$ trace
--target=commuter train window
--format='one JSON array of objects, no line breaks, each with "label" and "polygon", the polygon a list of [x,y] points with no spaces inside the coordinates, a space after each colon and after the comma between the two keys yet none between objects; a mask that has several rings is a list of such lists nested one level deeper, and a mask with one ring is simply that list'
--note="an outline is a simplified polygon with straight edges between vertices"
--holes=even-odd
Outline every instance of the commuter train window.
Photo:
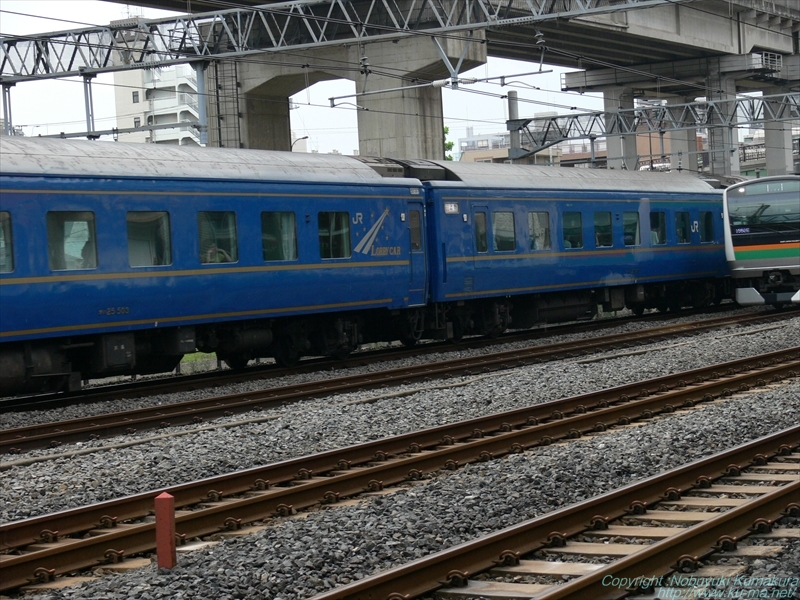
[{"label": "commuter train window", "polygon": [[650,227],[651,245],[662,245],[666,244],[666,213],[662,212],[650,212]]},{"label": "commuter train window", "polygon": [[318,216],[320,255],[322,259],[337,258],[349,258],[351,255],[351,248],[349,220],[349,213],[345,212],[320,212]]},{"label": "commuter train window", "polygon": [[296,217],[294,212],[261,212],[261,219],[263,261],[286,261],[298,259],[296,224]]},{"label": "commuter train window", "polygon": [[238,255],[237,234],[235,213],[231,211],[200,211],[198,215],[198,222],[200,262],[204,264],[238,262]]},{"label": "commuter train window", "polygon": [[594,223],[596,243],[596,247],[609,247],[613,246],[612,233],[612,227],[611,212],[594,212]]},{"label": "commuter train window", "polygon": [[531,249],[536,250],[551,249],[549,212],[528,212],[528,225]]},{"label": "commuter train window", "polygon": [[583,248],[582,216],[581,213],[577,212],[563,212],[563,239],[565,248]]},{"label": "commuter train window", "polygon": [[493,240],[493,249],[496,251],[512,251],[516,250],[515,226],[513,212],[493,212],[492,218]]},{"label": "commuter train window", "polygon": [[89,211],[60,211],[47,213],[47,223],[49,266],[51,270],[67,270],[92,269],[97,267],[97,256],[94,213]]},{"label": "commuter train window", "polygon": [[409,210],[409,217],[411,251],[422,249],[422,238],[421,215],[419,210]]},{"label": "commuter train window", "polygon": [[476,249],[478,253],[484,253],[488,251],[488,238],[486,218],[486,213],[482,212],[475,212],[475,231]]},{"label": "commuter train window", "polygon": [[6,273],[14,271],[11,220],[11,216],[9,212],[5,211],[0,211],[0,273]]},{"label": "commuter train window", "polygon": [[638,212],[623,212],[623,222],[624,244],[627,246],[636,246],[641,245],[640,222]]},{"label": "commuter train window", "polygon": [[705,242],[706,243],[714,241],[714,232],[713,213],[708,211],[700,211],[700,239],[701,243]]},{"label": "commuter train window", "polygon": [[676,212],[676,228],[677,242],[680,244],[687,244],[691,242],[690,216],[688,212]]},{"label": "commuter train window", "polygon": [[170,224],[169,214],[164,211],[133,211],[126,213],[129,263],[131,267],[163,266],[172,264],[171,249]]}]

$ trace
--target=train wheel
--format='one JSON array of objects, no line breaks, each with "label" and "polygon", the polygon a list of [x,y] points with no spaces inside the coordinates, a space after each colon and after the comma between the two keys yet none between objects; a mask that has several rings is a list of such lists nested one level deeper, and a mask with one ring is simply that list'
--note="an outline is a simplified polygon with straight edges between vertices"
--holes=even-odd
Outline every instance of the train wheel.
[{"label": "train wheel", "polygon": [[415,346],[418,340],[412,337],[405,337],[400,339],[400,342],[406,347],[411,347]]},{"label": "train wheel", "polygon": [[485,332],[485,336],[490,339],[495,339],[499,338],[502,333],[507,329],[501,326],[497,326],[492,328]]},{"label": "train wheel", "polygon": [[141,375],[146,374],[166,373],[175,369],[178,365],[183,357],[183,355],[174,355],[160,356],[149,355],[141,357],[137,356],[136,373]]},{"label": "train wheel", "polygon": [[238,353],[227,356],[223,359],[226,364],[233,370],[238,371],[245,369],[248,363],[249,363],[250,357],[244,354]]},{"label": "train wheel", "polygon": [[638,305],[634,305],[631,309],[633,313],[635,316],[639,317],[643,316],[644,312],[645,312],[645,308],[644,304],[636,304]]},{"label": "train wheel", "polygon": [[331,356],[339,360],[343,360],[347,358],[351,353],[351,349],[346,347],[344,348],[340,348],[334,351]]},{"label": "train wheel", "polygon": [[463,338],[464,333],[463,329],[464,329],[460,318],[455,318],[452,322],[452,336],[449,341],[453,343],[459,343]]},{"label": "train wheel", "polygon": [[292,367],[296,365],[300,358],[300,352],[296,349],[292,339],[288,336],[282,336],[274,339],[272,346],[272,354],[277,364],[283,367]]}]

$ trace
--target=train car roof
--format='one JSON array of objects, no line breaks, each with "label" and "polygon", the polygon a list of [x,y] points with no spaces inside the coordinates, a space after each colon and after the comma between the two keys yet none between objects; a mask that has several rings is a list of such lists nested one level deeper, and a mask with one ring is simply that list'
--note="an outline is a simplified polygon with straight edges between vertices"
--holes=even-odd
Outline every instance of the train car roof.
[{"label": "train car roof", "polygon": [[340,155],[199,147],[179,147],[171,145],[93,142],[86,140],[69,140],[0,136],[0,173],[77,176],[186,178],[317,182],[358,183],[395,185],[404,184],[419,185],[419,181],[384,177],[362,162]]},{"label": "train car roof", "polygon": [[536,189],[618,191],[626,191],[686,193],[720,193],[707,183],[690,174],[578,168],[562,168],[542,166],[482,163],[466,163],[446,161],[429,161],[442,167],[447,173],[447,181],[431,181],[430,185],[437,187],[477,187],[499,189]]}]

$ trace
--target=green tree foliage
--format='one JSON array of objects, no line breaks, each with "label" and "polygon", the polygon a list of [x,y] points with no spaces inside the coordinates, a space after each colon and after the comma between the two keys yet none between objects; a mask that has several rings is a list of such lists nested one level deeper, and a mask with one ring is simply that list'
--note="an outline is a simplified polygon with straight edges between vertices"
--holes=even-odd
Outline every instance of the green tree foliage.
[{"label": "green tree foliage", "polygon": [[447,137],[449,133],[449,127],[444,127],[444,138],[445,142],[444,144],[445,156],[445,160],[451,161],[454,160],[451,153],[454,146],[454,141],[448,141]]}]

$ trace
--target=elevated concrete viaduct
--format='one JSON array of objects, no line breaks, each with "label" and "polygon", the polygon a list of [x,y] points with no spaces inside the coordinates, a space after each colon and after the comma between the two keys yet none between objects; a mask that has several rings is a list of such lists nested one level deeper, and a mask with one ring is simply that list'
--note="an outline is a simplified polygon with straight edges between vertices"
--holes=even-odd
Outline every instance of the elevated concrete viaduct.
[{"label": "elevated concrete viaduct", "polygon": [[[415,158],[443,158],[441,93],[436,87],[417,87],[416,83],[450,77],[485,62],[487,55],[538,62],[545,47],[545,63],[584,69],[563,78],[563,90],[603,91],[607,115],[633,107],[641,100],[664,100],[679,104],[699,98],[726,99],[745,92],[798,90],[800,10],[796,0],[613,0],[561,0],[557,3],[540,0],[441,0],[437,5],[400,0],[390,3],[356,0],[345,3],[332,0],[324,5],[349,17],[289,24],[289,18],[309,3],[276,3],[275,21],[286,19],[286,26],[272,30],[255,22],[254,29],[240,32],[236,20],[214,20],[183,40],[169,39],[165,65],[191,53],[206,31],[219,31],[221,42],[193,59],[212,63],[245,57],[230,71],[208,69],[208,98],[238,96],[237,103],[210,107],[209,131],[213,143],[259,148],[289,149],[289,96],[318,81],[342,77],[356,82],[357,91],[393,90],[381,95],[358,96],[360,153],[381,156]],[[722,174],[737,174],[735,127],[708,127],[715,170]],[[790,125],[780,122],[767,124],[768,148],[777,148],[767,160],[771,172],[778,173],[791,169]],[[609,168],[635,168],[637,155],[632,135],[608,138]],[[124,3],[184,11],[220,10],[215,0],[118,0]],[[693,152],[694,134],[673,131],[670,142],[685,156]],[[257,39],[261,35],[264,53],[253,47],[239,50],[239,39]],[[262,5],[266,0],[239,0],[238,6]],[[12,80],[3,74],[4,94]],[[228,86],[237,90],[235,94],[219,93]],[[280,52],[291,48],[291,57]]]},{"label": "elevated concrete viaduct", "polygon": [[[297,67],[298,56],[271,55],[268,62],[246,61],[238,64],[236,82],[218,82],[227,96],[233,91],[225,88],[233,83],[239,86],[241,120],[241,147],[289,150],[290,143],[289,97],[317,82],[340,78],[355,82],[357,91],[386,92],[354,98],[351,104],[357,111],[359,135],[359,152],[363,155],[399,158],[443,158],[444,141],[441,87],[416,87],[414,83],[439,80],[450,76],[439,47],[452,65],[461,64],[461,70],[467,70],[486,62],[486,48],[480,31],[472,40],[450,38],[442,39],[438,47],[429,39],[403,39],[392,42],[366,45],[354,44],[344,48],[309,50],[302,54],[309,67]],[[237,114],[215,114],[209,122],[210,142],[216,142],[214,118],[235,119]]]},{"label": "elevated concrete viaduct", "polygon": [[[669,103],[684,104],[700,97],[717,100],[759,90],[766,95],[800,87],[800,5],[794,0],[705,0],[697,2],[541,21],[534,24],[485,29],[485,46],[473,46],[462,71],[486,60],[486,56],[539,61],[536,33],[546,42],[546,63],[585,69],[563,77],[562,90],[603,92],[606,113],[632,108],[639,100],[665,100]],[[359,110],[360,153],[386,156],[441,158],[441,97],[438,90],[423,87],[421,91],[358,98],[358,105],[385,112]],[[288,105],[281,99],[310,83],[340,76],[356,81],[358,90],[400,87],[397,80],[371,75],[365,87],[362,74],[325,72],[285,74],[285,68],[247,64],[242,82],[247,97],[273,99],[274,109],[264,110],[265,102],[246,101],[243,146],[281,148],[288,143]],[[396,44],[371,44],[362,49],[372,65],[399,67],[411,78],[437,79],[449,76],[446,68],[431,46],[414,39]],[[708,130],[713,172],[732,176],[738,173],[737,130],[713,126]],[[791,150],[791,121],[765,125],[768,173],[778,174],[793,170]],[[609,168],[637,168],[636,136],[617,136],[608,138]],[[687,130],[669,133],[671,161],[682,156],[682,168],[695,169],[696,140],[694,131]],[[186,11],[184,0],[143,0],[138,4]],[[353,47],[335,51],[336,59],[355,65],[360,57]],[[213,1],[192,0],[193,11],[213,9]],[[311,51],[308,60],[319,65],[319,52]],[[448,54],[454,63],[462,48],[453,48]],[[260,4],[264,0],[243,0],[242,4]],[[331,50],[325,50],[325,58],[332,58]]]}]

